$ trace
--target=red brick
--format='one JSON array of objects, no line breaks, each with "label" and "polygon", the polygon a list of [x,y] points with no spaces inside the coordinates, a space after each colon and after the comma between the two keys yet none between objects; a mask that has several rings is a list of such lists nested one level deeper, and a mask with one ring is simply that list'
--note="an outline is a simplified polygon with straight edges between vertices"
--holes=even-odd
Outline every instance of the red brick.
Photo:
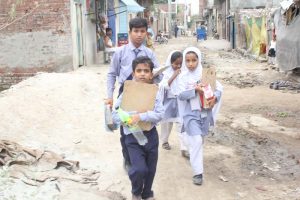
[{"label": "red brick", "polygon": [[[56,29],[58,25],[63,25],[63,20],[67,18],[70,24],[70,1],[64,0],[53,0],[49,3],[48,0],[38,0],[39,7],[35,10],[29,15],[20,20],[6,28],[0,31],[3,33],[24,32],[29,32],[32,30],[38,31],[45,30]],[[34,2],[37,0],[24,0],[22,5],[17,6],[16,11],[16,17],[24,16],[24,14],[32,11],[35,7]],[[10,1],[0,1],[0,13],[9,13],[13,1],[9,0]],[[8,16],[0,15],[0,19],[1,25],[8,20]]]}]

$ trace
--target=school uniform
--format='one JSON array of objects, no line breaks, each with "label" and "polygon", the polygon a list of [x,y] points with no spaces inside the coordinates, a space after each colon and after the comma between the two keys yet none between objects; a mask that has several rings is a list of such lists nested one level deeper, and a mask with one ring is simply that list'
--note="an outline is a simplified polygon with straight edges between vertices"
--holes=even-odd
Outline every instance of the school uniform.
[{"label": "school uniform", "polygon": [[[158,62],[152,50],[148,48],[143,45],[137,48],[130,42],[129,44],[116,48],[116,50],[112,58],[109,71],[107,75],[107,97],[112,99],[113,98],[113,94],[115,87],[115,83],[118,76],[118,82],[121,87],[126,80],[131,80],[132,78],[132,61],[137,57],[142,56],[146,56],[150,58],[154,64],[154,68],[160,67],[159,66]],[[121,92],[123,91],[119,91],[119,95]]]},{"label": "school uniform", "polygon": [[[189,144],[190,154],[190,161],[193,171],[194,175],[203,174],[203,137],[208,134],[209,127],[214,125],[214,121],[211,109],[203,109],[201,103],[198,92],[197,93],[195,89],[184,91],[178,95],[181,101],[186,101],[188,102],[182,111],[184,132],[186,131]],[[216,96],[217,100],[221,98],[221,91],[215,91],[214,94]]]},{"label": "school uniform", "polygon": [[[153,196],[152,186],[154,178],[156,172],[156,168],[158,159],[158,147],[159,143],[158,134],[156,128],[156,124],[161,120],[163,116],[164,110],[161,99],[158,94],[155,103],[154,110],[145,112],[140,114],[141,121],[151,122],[152,126],[151,131],[143,131],[144,135],[147,137],[148,141],[144,146],[139,145],[135,137],[131,134],[130,130],[126,127],[124,127],[124,143],[128,153],[131,164],[131,168],[128,172],[132,187],[132,194],[137,196],[141,195],[143,199],[145,199]],[[117,111],[113,111],[113,119],[114,123],[121,124]],[[122,95],[117,99],[116,108],[121,104]]]},{"label": "school uniform", "polygon": [[[129,44],[117,48],[112,58],[109,71],[107,75],[107,97],[113,99],[113,93],[115,89],[115,83],[118,76],[118,82],[120,86],[118,96],[118,98],[123,91],[124,82],[127,80],[132,80],[132,61],[137,57],[142,56],[146,56],[150,58],[154,64],[154,68],[160,67],[159,66],[158,62],[153,52],[148,48],[143,45],[137,48],[130,42]],[[127,150],[125,145],[125,141],[123,127],[120,127],[120,132],[121,136],[120,141],[122,148],[122,153],[126,163],[129,164],[129,158]],[[158,77],[158,82],[160,77]]]},{"label": "school uniform", "polygon": [[185,57],[188,52],[193,52],[197,55],[198,59],[198,66],[192,71],[188,70],[187,65],[186,67],[185,62],[182,67],[182,72],[179,78],[180,82],[178,100],[179,98],[179,113],[183,120],[183,130],[187,133],[189,145],[190,161],[193,171],[193,175],[198,175],[203,174],[203,137],[208,134],[209,127],[215,125],[216,116],[220,108],[220,104],[223,87],[220,82],[216,81],[216,91],[214,91],[214,95],[216,98],[218,103],[214,107],[213,109],[204,109],[201,103],[199,93],[195,89],[196,85],[200,80],[202,76],[201,53],[198,48],[194,47],[189,47],[184,51],[183,56],[183,60],[185,60]]},{"label": "school uniform", "polygon": [[173,53],[178,51],[180,50],[175,50],[169,53],[165,66],[169,66],[163,73],[163,78],[159,85],[163,100],[163,104],[165,111],[163,119],[161,123],[161,137],[160,137],[162,144],[167,143],[174,123],[176,124],[176,132],[178,133],[180,144],[180,149],[186,151],[188,151],[188,147],[186,138],[184,133],[181,132],[182,126],[182,120],[179,115],[178,108],[177,92],[178,90],[178,76],[174,79],[170,86],[169,86],[168,82],[174,73],[174,70],[171,65],[171,57]]},{"label": "school uniform", "polygon": [[163,104],[165,111],[163,119],[161,123],[161,143],[163,144],[168,142],[170,134],[175,123],[176,127],[176,132],[178,133],[180,145],[180,150],[188,151],[188,146],[186,138],[185,133],[181,131],[182,129],[182,120],[179,115],[178,108],[178,104],[177,95],[174,95],[168,86],[164,86],[163,97]]}]

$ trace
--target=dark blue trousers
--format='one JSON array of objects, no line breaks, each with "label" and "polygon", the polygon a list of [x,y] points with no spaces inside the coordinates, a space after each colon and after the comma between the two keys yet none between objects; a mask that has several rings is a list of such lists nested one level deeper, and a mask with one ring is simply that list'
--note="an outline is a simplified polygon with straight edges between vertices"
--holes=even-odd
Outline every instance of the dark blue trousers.
[{"label": "dark blue trousers", "polygon": [[148,139],[148,143],[143,146],[139,145],[137,141],[133,135],[125,135],[125,144],[127,148],[130,157],[131,167],[128,173],[131,182],[132,188],[132,193],[135,195],[141,195],[143,199],[145,199],[153,196],[152,186],[156,171],[157,164],[158,158],[158,152],[159,140],[157,131],[155,127],[149,131],[144,131],[144,133]]},{"label": "dark blue trousers", "polygon": [[[125,144],[125,137],[122,125],[120,128],[120,133],[121,137],[120,138],[120,142],[121,144],[123,157],[125,161],[125,164],[130,165],[131,165],[129,157],[128,151]],[[119,89],[118,97],[123,93],[124,85],[125,84],[122,84]],[[126,80],[132,80],[133,77],[131,73],[127,78]]]},{"label": "dark blue trousers", "polygon": [[122,149],[122,154],[126,164],[127,164],[131,165],[129,155],[128,150],[125,143],[125,135],[123,130],[123,126],[121,126],[120,129],[120,135],[121,133],[120,141]]}]

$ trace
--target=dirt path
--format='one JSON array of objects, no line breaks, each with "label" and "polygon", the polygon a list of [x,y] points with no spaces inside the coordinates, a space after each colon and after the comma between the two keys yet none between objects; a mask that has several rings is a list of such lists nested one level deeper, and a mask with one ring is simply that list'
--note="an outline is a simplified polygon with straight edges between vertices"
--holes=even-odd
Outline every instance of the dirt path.
[{"label": "dirt path", "polygon": [[[200,187],[192,185],[192,174],[189,162],[180,155],[178,139],[176,133],[171,134],[170,142],[173,150],[167,151],[160,148],[158,168],[154,185],[155,195],[158,200],[163,200],[234,199],[300,199],[300,105],[300,94],[271,90],[268,86],[271,81],[286,76],[273,70],[267,70],[266,64],[254,62],[227,51],[219,50],[228,45],[220,41],[209,41],[198,44],[204,54],[205,62],[217,65],[219,78],[225,87],[222,106],[217,128],[205,141],[205,161],[204,185]],[[63,155],[68,159],[80,161],[81,168],[100,170],[101,174],[97,186],[84,185],[68,181],[55,182],[59,185],[60,191],[56,190],[54,184],[48,183],[38,188],[30,187],[14,179],[14,186],[20,194],[29,193],[29,199],[53,199],[74,200],[78,199],[101,200],[130,198],[130,183],[122,167],[121,151],[118,132],[112,133],[106,132],[103,125],[103,98],[105,98],[105,83],[108,66],[83,68],[71,73],[63,74],[40,74],[17,85],[7,91],[0,93],[0,112],[3,113],[0,123],[1,138],[12,140],[33,148],[47,149]],[[168,45],[158,45],[155,51],[161,63],[172,49],[181,49],[196,42],[192,38],[180,38],[176,41],[171,39]],[[4,190],[1,184],[8,184],[3,174],[0,178],[0,198],[7,192],[13,192],[8,189]]]}]

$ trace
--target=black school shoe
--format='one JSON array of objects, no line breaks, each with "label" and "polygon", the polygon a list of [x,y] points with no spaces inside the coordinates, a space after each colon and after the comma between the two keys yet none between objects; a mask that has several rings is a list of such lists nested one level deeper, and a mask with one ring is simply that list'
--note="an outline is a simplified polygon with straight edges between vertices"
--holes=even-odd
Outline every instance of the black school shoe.
[{"label": "black school shoe", "polygon": [[166,150],[171,150],[171,147],[168,142],[166,142],[162,144],[162,148]]},{"label": "black school shoe", "polygon": [[142,200],[142,198],[139,194],[138,196],[133,194],[132,196],[132,200]]},{"label": "black school shoe", "polygon": [[190,153],[186,150],[181,150],[181,155],[185,158],[190,159]]},{"label": "black school shoe", "polygon": [[203,179],[203,175],[202,174],[198,174],[198,175],[193,176],[193,183],[196,185],[202,185]]}]

